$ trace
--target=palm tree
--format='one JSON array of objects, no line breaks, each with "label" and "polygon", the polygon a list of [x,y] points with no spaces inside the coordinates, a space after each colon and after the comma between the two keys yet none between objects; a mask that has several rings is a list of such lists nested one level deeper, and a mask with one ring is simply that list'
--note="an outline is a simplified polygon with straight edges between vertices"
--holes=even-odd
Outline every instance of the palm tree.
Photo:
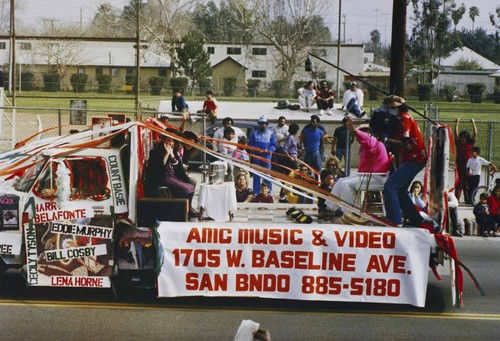
[{"label": "palm tree", "polygon": [[478,15],[479,17],[479,8],[475,6],[473,6],[469,8],[469,17],[471,18],[472,22],[472,31],[474,31],[474,27],[475,19]]}]

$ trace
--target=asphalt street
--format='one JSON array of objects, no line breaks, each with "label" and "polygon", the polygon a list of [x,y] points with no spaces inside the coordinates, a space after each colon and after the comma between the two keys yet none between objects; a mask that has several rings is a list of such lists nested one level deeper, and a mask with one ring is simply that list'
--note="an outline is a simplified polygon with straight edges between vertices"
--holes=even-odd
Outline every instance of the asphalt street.
[{"label": "asphalt street", "polygon": [[458,309],[452,305],[449,284],[449,276],[443,276],[442,281],[437,280],[430,273],[425,309],[406,305],[358,304],[339,302],[323,302],[238,298],[212,298],[196,297],[165,299],[156,299],[154,291],[120,291],[116,299],[110,289],[90,290],[63,288],[27,288],[19,272],[10,270],[0,278],[0,331],[2,340],[122,340],[127,339],[160,340],[232,340],[242,319],[250,319],[260,323],[262,328],[270,330],[273,340],[382,340],[386,339],[409,340],[430,340],[446,338],[457,340],[495,340],[500,334],[500,292],[498,284],[500,269],[500,238],[465,237],[455,239],[459,257],[473,272],[486,292],[486,296],[481,296],[468,276],[464,273],[464,308]]}]

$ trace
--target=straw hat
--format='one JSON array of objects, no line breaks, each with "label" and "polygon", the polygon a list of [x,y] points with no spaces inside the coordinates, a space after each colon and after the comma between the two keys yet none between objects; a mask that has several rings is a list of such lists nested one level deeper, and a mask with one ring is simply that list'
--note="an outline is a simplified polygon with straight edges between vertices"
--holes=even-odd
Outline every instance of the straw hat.
[{"label": "straw hat", "polygon": [[383,105],[387,106],[396,107],[397,107],[401,105],[406,102],[405,101],[403,97],[393,95],[386,97],[383,101]]}]

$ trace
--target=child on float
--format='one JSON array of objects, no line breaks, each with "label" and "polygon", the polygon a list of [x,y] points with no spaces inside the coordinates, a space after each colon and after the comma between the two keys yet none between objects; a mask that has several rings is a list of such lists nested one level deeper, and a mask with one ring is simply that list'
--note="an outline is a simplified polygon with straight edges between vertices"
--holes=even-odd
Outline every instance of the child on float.
[{"label": "child on float", "polygon": [[254,197],[253,202],[258,203],[274,203],[274,199],[273,199],[272,195],[269,194],[269,187],[267,183],[263,181],[260,187],[260,193],[256,196]]},{"label": "child on float", "polygon": [[254,198],[254,193],[252,188],[248,186],[248,182],[249,184],[247,173],[243,172],[241,172],[237,174],[235,181],[235,186],[237,202],[251,202]]}]

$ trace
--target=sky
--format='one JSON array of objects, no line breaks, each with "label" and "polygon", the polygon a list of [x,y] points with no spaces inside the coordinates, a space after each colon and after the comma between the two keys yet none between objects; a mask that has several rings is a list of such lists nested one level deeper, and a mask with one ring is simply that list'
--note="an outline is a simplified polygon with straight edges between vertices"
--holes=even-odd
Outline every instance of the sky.
[{"label": "sky", "polygon": [[[345,32],[345,43],[362,43],[370,40],[370,32],[377,28],[381,35],[381,43],[386,45],[390,42],[391,30],[392,0],[326,0],[333,3],[330,13],[325,14],[325,21],[336,40],[338,33],[338,5],[341,1],[342,19],[341,40],[343,40]],[[81,20],[84,24],[91,20],[100,3],[109,3],[120,8],[128,4],[130,0],[16,0],[20,5],[16,13],[16,17],[36,24],[42,19],[54,20],[54,24],[61,20],[78,24]],[[469,6],[478,6],[480,14],[475,20],[475,27],[482,27],[491,33],[495,30],[489,20],[489,13],[495,13],[496,8],[500,3],[496,0],[455,0],[457,4],[464,3],[467,8],[467,11],[462,20],[460,27],[472,28],[472,22],[468,15]],[[407,32],[411,33],[412,19],[412,7],[410,3],[407,10],[407,19],[408,23]]]}]

